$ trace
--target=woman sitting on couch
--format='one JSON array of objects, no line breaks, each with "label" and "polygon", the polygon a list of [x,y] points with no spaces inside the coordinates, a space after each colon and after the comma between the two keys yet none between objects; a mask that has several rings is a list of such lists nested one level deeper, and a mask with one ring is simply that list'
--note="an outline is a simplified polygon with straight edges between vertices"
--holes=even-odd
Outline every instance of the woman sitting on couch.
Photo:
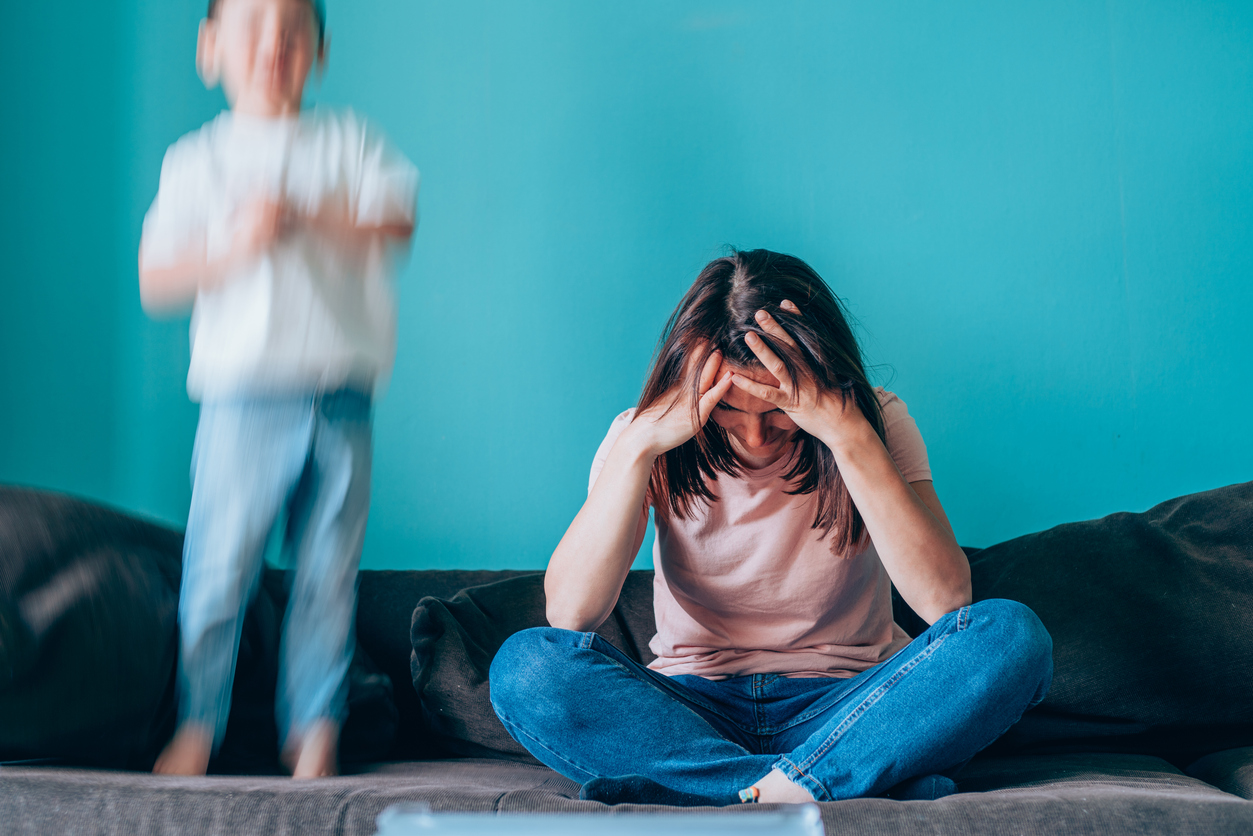
[{"label": "woman sitting on couch", "polygon": [[[672,316],[638,405],[616,417],[592,464],[589,496],[552,556],[545,579],[549,627],[515,633],[498,652],[490,672],[492,702],[505,727],[539,760],[584,785],[583,798],[685,805],[826,800],[877,795],[900,785],[899,795],[934,797],[952,790],[951,774],[1045,697],[1051,678],[1051,639],[1035,615],[1022,604],[998,599],[971,604],[970,570],[933,488],[925,445],[903,401],[867,381],[859,347],[835,296],[813,269],[795,257],[757,249],[714,260],[703,270]],[[655,661],[643,668],[593,632],[610,615],[646,531],[649,509],[655,512]],[[892,621],[891,584],[931,627],[913,641]]]}]

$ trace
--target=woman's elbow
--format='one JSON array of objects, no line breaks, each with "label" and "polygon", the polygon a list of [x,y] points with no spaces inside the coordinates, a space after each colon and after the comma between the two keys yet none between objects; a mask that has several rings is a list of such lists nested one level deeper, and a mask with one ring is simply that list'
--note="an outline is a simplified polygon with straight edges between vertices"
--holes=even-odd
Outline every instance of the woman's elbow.
[{"label": "woman's elbow", "polygon": [[934,595],[918,613],[928,624],[933,624],[943,616],[969,605],[972,603],[972,590],[968,580],[964,585],[945,591],[941,594]]},{"label": "woman's elbow", "polygon": [[584,632],[596,630],[609,615],[609,611],[601,611],[593,606],[595,602],[589,601],[579,596],[572,596],[546,583],[546,597],[545,614],[550,626],[577,632]]},{"label": "woman's elbow", "polygon": [[588,613],[575,608],[560,606],[550,602],[546,607],[546,617],[550,626],[577,632],[586,632],[595,630],[605,621],[605,616],[598,618]]}]

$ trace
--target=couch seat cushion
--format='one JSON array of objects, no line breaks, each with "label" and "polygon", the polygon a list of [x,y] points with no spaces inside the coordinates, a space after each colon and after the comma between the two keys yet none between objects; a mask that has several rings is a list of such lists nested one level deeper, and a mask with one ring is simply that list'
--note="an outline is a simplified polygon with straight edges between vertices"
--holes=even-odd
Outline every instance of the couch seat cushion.
[{"label": "couch seat cushion", "polygon": [[[521,812],[595,812],[627,814],[675,810],[645,805],[610,806],[577,800],[578,785],[544,767],[491,759],[465,759],[379,765],[359,774],[305,782],[266,777],[167,778],[138,773],[39,767],[0,767],[0,820],[17,832],[100,834],[268,834],[373,836],[377,814],[393,803],[424,802],[436,811]],[[935,801],[850,800],[819,805],[828,836],[971,834],[1030,836],[1074,832],[1110,834],[1226,834],[1253,831],[1253,804],[1186,777],[1153,758],[1113,761],[1082,755],[1029,757],[1018,765],[1010,761],[972,764],[962,785],[998,787],[989,791],[965,792]],[[750,815],[771,805],[722,807],[727,815]]]}]

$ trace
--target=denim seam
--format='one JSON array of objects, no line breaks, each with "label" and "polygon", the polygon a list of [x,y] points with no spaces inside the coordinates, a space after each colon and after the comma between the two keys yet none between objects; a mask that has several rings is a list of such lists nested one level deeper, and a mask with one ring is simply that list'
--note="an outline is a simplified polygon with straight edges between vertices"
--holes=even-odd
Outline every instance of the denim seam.
[{"label": "denim seam", "polygon": [[863,700],[816,749],[797,766],[797,770],[803,774],[803,769],[811,769],[816,762],[828,752],[858,719],[862,716],[907,674],[931,656],[943,643],[947,634],[930,643],[916,656],[900,668],[888,679],[868,695]]},{"label": "denim seam", "polygon": [[763,676],[755,673],[752,680],[752,698],[753,720],[754,727],[753,733],[758,736],[768,732],[764,729],[762,717],[761,702],[763,698],[765,682]]}]

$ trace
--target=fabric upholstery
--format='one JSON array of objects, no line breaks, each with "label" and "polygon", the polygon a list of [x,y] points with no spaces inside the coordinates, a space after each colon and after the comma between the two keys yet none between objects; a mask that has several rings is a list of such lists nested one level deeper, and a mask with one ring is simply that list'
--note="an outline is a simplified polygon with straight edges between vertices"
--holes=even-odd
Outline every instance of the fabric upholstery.
[{"label": "fabric upholstery", "polygon": [[1170,500],[1140,514],[1117,513],[1098,520],[1063,525],[983,549],[971,559],[975,599],[1006,598],[1024,602],[1037,613],[1053,637],[1055,673],[1049,696],[997,743],[996,752],[1092,751],[1153,753],[1186,764],[1212,751],[1253,744],[1253,702],[1243,696],[1253,693],[1253,481]]},{"label": "fabric upholstery", "polygon": [[427,731],[417,693],[412,687],[411,660],[412,647],[410,631],[415,606],[423,597],[452,598],[459,590],[532,573],[506,570],[365,570],[360,573],[357,627],[358,641],[394,685],[394,699],[399,715],[399,727],[389,759],[400,760],[440,757],[448,754]]},{"label": "fabric upholstery", "polygon": [[[547,625],[542,573],[534,573],[460,591],[448,601],[427,597],[418,604],[412,618],[412,680],[430,731],[448,751],[463,756],[493,755],[536,763],[532,756],[511,737],[498,720],[490,702],[488,672],[493,656],[507,637],[523,629]],[[639,607],[629,603],[617,608],[597,632],[636,661],[653,658],[642,656],[652,632],[641,642],[635,631],[645,627]],[[652,582],[644,573],[632,573],[625,584],[621,599],[631,603],[641,587]]]},{"label": "fabric upholstery", "polygon": [[19,488],[0,487],[0,698],[0,759],[31,757],[69,758],[81,763],[120,766],[141,762],[149,755],[156,729],[168,721],[177,650],[176,631],[181,536],[169,530],[78,499]]},{"label": "fabric upholstery", "polygon": [[1213,753],[1191,764],[1186,771],[1188,775],[1211,784],[1224,791],[1248,799],[1253,799],[1253,747],[1243,747]]},{"label": "fabric upholstery", "polygon": [[[43,759],[77,764],[148,769],[174,729],[178,596],[183,537],[177,532],[80,499],[36,490],[0,486],[0,761]],[[218,772],[278,773],[274,701],[281,627],[287,597],[283,573],[270,569],[248,611],[243,628],[226,738],[211,768]],[[349,673],[349,714],[340,740],[344,760],[378,760],[393,749],[398,721],[390,680],[358,645]]]},{"label": "fabric upholstery", "polygon": [[[390,764],[359,774],[310,782],[261,777],[172,778],[94,770],[0,767],[0,822],[21,822],[20,832],[96,834],[258,835],[363,836],[374,833],[377,815],[391,803],[422,802],[435,811],[465,811],[489,814],[543,812],[641,814],[677,811],[673,808],[625,805],[613,807],[577,799],[578,785],[543,767],[497,760],[447,760]],[[1253,804],[1187,777],[1155,758],[1120,760],[1118,756],[1085,755],[1012,759],[1029,762],[1024,770],[988,763],[978,779],[984,788],[933,801],[851,800],[819,805],[828,836],[935,836],[939,834],[1050,836],[1060,833],[1215,836],[1253,831]],[[721,809],[692,808],[693,812],[748,815],[771,809],[770,805],[737,805]],[[1008,769],[1002,782],[987,772]]]}]

